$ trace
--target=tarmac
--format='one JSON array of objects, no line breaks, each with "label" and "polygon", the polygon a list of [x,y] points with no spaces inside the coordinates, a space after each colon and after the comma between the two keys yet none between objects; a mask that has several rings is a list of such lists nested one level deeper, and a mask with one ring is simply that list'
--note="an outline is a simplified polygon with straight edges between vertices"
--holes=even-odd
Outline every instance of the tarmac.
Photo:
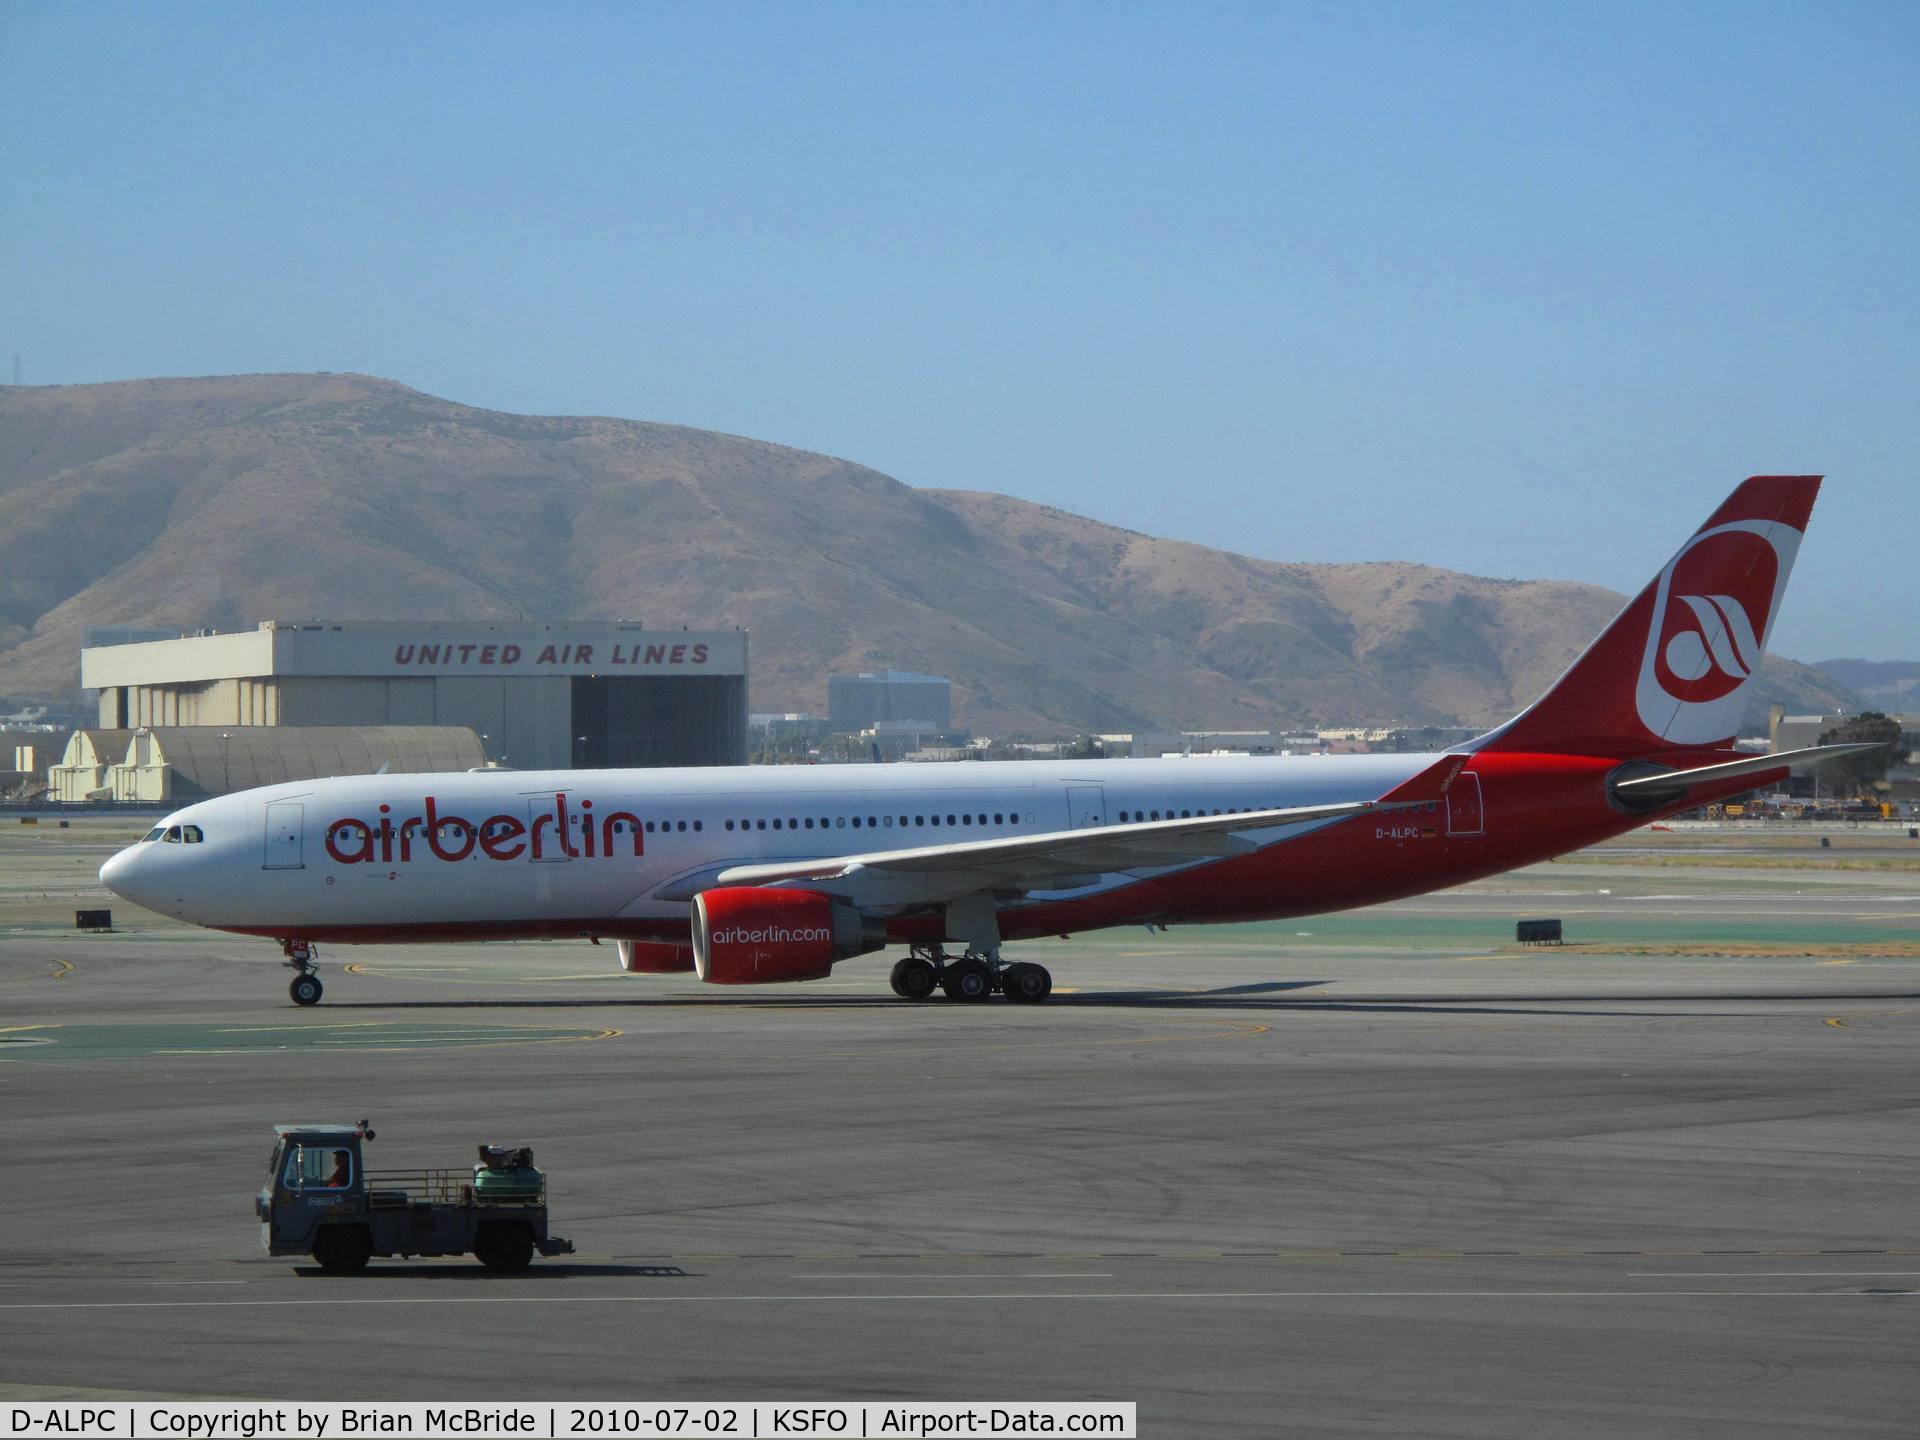
[{"label": "tarmac", "polygon": [[[1056,997],[1043,1007],[898,1002],[873,958],[809,985],[733,992],[618,972],[611,947],[554,944],[325,950],[326,1003],[296,1011],[271,945],[183,928],[104,897],[91,878],[127,823],[0,834],[0,1400],[94,1396],[437,1400],[1135,1400],[1142,1435],[1913,1435],[1920,1382],[1920,843],[1843,835],[1827,853],[1696,836],[1652,837],[1423,900],[1270,926],[1114,932],[1021,948],[1054,969]],[[501,1278],[470,1262],[383,1262],[343,1280],[262,1253],[252,1209],[277,1122],[369,1117],[372,1165],[464,1165],[481,1140],[528,1141],[550,1180],[554,1226],[580,1253]],[[1514,920],[1563,917],[1566,949],[1515,947]],[[72,910],[110,903],[115,933],[75,933]]]}]

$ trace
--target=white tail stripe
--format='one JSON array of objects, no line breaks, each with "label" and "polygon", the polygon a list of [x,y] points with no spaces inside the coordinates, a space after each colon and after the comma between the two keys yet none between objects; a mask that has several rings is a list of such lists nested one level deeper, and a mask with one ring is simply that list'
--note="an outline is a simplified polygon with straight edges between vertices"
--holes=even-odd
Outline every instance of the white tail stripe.
[{"label": "white tail stripe", "polygon": [[1735,626],[1747,636],[1746,653],[1753,653],[1752,632],[1741,606],[1732,597],[1721,595],[1707,597],[1684,595],[1677,597],[1692,610],[1699,625],[1701,635],[1715,665],[1730,678],[1745,679],[1751,671],[1743,662],[1739,642],[1728,632]]},{"label": "white tail stripe", "polygon": [[[1640,722],[1658,739],[1678,744],[1718,744],[1737,733],[1747,687],[1764,651],[1766,634],[1778,609],[1803,534],[1783,521],[1735,520],[1698,532],[1666,566],[1656,580],[1653,612],[1635,698]],[[1708,597],[1673,593],[1672,578],[1690,551],[1717,536],[1737,533],[1756,535],[1774,550],[1774,585],[1761,619],[1764,627],[1756,632],[1744,605],[1727,595]],[[1678,633],[1697,638],[1700,649],[1690,656],[1683,645],[1665,647],[1669,665],[1680,679],[1698,679],[1715,666],[1736,683],[1732,690],[1711,700],[1687,701],[1669,692],[1657,669],[1668,606],[1684,602],[1698,626]]]},{"label": "white tail stripe", "polygon": [[1733,597],[1722,595],[1710,597],[1725,619],[1732,642],[1736,649],[1736,658],[1742,662],[1745,671],[1757,670],[1762,658],[1761,647],[1745,608]]}]

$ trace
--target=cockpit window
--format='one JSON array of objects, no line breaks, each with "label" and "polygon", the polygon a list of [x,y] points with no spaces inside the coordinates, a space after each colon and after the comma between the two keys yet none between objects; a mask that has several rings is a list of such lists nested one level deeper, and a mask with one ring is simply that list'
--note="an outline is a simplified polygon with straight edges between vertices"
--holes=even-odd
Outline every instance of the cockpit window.
[{"label": "cockpit window", "polygon": [[181,829],[183,842],[188,844],[203,843],[203,833],[200,827],[196,825],[183,825]]},{"label": "cockpit window", "polygon": [[144,835],[139,843],[147,843],[160,839],[164,832],[165,827],[161,826],[157,826]]},{"label": "cockpit window", "polygon": [[182,829],[178,825],[167,827],[162,837],[164,843],[182,843]]}]

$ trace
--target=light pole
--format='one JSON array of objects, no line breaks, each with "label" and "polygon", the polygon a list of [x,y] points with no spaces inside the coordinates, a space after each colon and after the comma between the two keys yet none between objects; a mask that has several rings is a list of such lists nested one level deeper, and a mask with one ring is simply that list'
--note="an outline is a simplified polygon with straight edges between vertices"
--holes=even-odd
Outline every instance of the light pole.
[{"label": "light pole", "polygon": [[221,731],[218,737],[221,743],[220,747],[222,756],[222,794],[230,793],[231,789],[230,782],[229,749],[227,744],[232,738],[231,732]]}]

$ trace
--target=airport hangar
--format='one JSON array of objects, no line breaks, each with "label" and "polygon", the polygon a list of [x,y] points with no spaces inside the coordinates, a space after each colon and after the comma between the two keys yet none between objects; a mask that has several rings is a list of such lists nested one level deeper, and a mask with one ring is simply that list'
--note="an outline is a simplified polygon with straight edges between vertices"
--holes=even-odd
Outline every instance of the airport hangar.
[{"label": "airport hangar", "polygon": [[253,630],[85,648],[82,652],[82,686],[97,691],[101,728],[458,726],[479,735],[487,761],[518,769],[684,766],[745,763],[747,733],[747,634],[743,631],[660,631],[620,622],[383,622],[263,624]]}]

